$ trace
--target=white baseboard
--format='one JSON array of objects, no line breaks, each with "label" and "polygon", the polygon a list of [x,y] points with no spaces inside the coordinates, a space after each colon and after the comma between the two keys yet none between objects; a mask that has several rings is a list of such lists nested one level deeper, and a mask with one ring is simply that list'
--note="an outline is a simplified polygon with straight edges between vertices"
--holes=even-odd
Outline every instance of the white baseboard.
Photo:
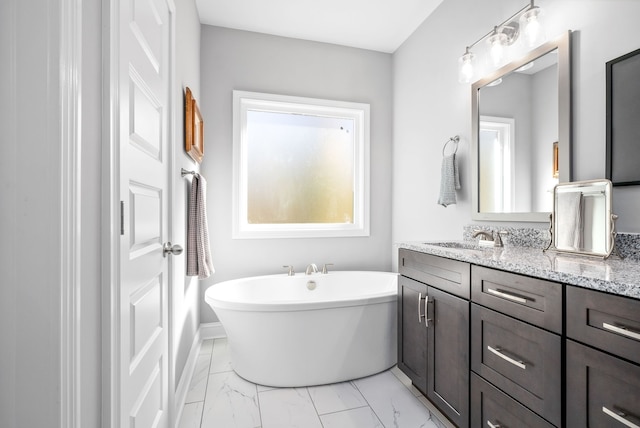
[{"label": "white baseboard", "polygon": [[201,346],[204,340],[226,337],[226,334],[220,322],[201,324],[196,333],[190,350],[187,359],[182,375],[177,385],[175,397],[175,414],[176,428],[178,428],[184,407],[184,403],[189,389],[191,379],[192,379],[198,355],[199,355]]},{"label": "white baseboard", "polygon": [[199,328],[200,335],[202,340],[220,338],[226,337],[226,333],[221,323],[219,322],[209,323],[201,324]]}]

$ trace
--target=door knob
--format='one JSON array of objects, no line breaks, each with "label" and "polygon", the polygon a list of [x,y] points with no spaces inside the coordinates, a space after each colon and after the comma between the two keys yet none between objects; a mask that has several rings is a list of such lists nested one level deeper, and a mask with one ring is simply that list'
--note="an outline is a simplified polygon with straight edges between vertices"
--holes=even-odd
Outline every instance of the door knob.
[{"label": "door knob", "polygon": [[165,257],[170,253],[174,255],[178,255],[182,253],[183,252],[183,248],[179,245],[178,244],[172,245],[171,242],[168,242],[164,244],[163,249],[163,257]]}]

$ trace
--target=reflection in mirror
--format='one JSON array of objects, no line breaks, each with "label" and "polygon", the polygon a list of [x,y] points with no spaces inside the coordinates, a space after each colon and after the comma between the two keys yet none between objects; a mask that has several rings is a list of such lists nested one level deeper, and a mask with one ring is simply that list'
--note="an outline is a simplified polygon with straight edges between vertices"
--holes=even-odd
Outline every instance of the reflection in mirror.
[{"label": "reflection in mirror", "polygon": [[479,143],[479,156],[481,168],[479,172],[480,192],[480,212],[513,212],[515,208],[515,197],[512,184],[514,180],[514,168],[515,142],[515,120],[510,118],[487,116],[480,116]]},{"label": "reflection in mirror", "polygon": [[526,221],[546,221],[553,207],[553,188],[560,181],[570,181],[569,121],[570,113],[569,33],[563,37],[539,47],[524,58],[508,65],[474,84],[472,90],[474,150],[474,175],[477,179],[473,191],[473,218],[477,220]]},{"label": "reflection in mirror", "polygon": [[554,205],[552,225],[552,247],[558,251],[607,257],[612,253],[615,237],[614,221],[616,217],[611,211],[612,202],[611,195],[612,186],[610,180],[593,180],[588,181],[560,184],[554,188]]},{"label": "reflection in mirror", "polygon": [[[502,77],[500,84],[486,86],[480,89],[479,172],[480,212],[550,212],[553,206],[552,191],[558,180],[553,177],[553,143],[558,140],[558,115],[557,50],[553,50]],[[496,186],[495,179],[500,180],[501,175],[504,186]],[[510,203],[499,203],[503,199]],[[514,197],[506,193],[512,191]]]}]

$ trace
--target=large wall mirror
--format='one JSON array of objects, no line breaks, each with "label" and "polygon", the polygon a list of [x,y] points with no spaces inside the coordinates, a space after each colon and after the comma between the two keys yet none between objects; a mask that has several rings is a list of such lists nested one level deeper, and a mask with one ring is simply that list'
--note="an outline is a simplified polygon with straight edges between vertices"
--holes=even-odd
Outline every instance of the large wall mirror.
[{"label": "large wall mirror", "polygon": [[472,170],[474,179],[472,197],[472,216],[473,220],[548,222],[553,206],[553,189],[556,184],[571,181],[571,132],[570,128],[571,108],[570,32],[535,49],[522,58],[499,69],[472,85]]}]

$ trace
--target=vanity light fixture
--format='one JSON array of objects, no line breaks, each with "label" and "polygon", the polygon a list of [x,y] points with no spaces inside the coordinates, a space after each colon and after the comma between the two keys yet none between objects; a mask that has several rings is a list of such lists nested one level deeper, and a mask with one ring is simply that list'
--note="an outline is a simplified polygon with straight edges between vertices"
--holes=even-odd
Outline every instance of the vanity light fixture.
[{"label": "vanity light fixture", "polygon": [[469,83],[473,80],[475,65],[475,54],[469,51],[469,48],[467,48],[465,54],[458,59],[459,65],[459,81],[462,83]]},{"label": "vanity light fixture", "polygon": [[528,48],[532,48],[542,44],[545,40],[544,32],[539,20],[542,13],[542,9],[535,5],[533,0],[530,3],[519,10],[513,15],[501,23],[470,45],[466,47],[465,52],[459,59],[459,81],[462,83],[470,83],[476,79],[476,55],[470,50],[475,46],[482,41],[486,39],[489,46],[489,54],[493,67],[499,67],[509,61],[509,55],[508,48],[516,42],[521,34]]}]

